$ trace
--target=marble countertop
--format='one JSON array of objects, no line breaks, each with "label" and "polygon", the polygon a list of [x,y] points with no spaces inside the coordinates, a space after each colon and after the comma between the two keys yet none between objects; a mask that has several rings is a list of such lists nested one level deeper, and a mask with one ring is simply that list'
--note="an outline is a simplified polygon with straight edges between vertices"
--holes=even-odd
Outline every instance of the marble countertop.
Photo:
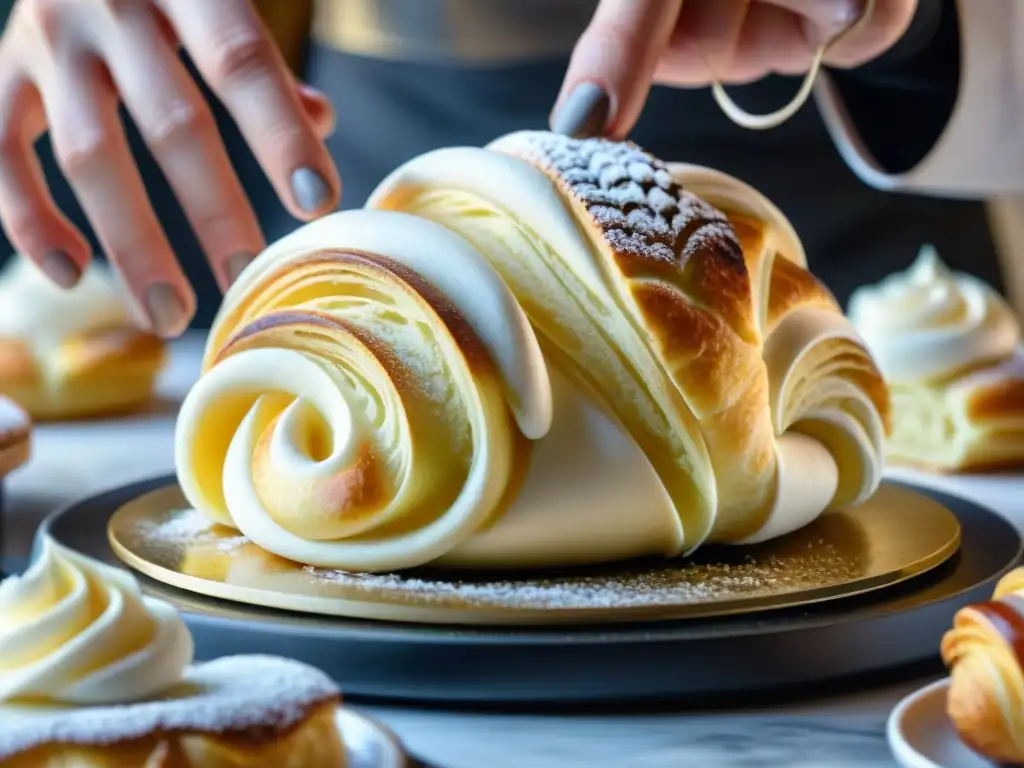
[{"label": "marble countertop", "polygon": [[[436,708],[363,707],[390,725],[405,741],[411,751],[436,768],[572,768],[578,767],[665,768],[672,766],[798,766],[876,767],[894,764],[883,733],[888,712],[902,696],[938,677],[942,670],[936,667],[912,679],[890,680],[855,693],[821,690],[816,697],[786,702],[757,702],[723,711],[674,711],[669,707],[624,712],[492,713],[454,712]],[[198,338],[188,338],[177,344],[162,382],[159,401],[153,411],[137,417],[40,426],[35,433],[32,460],[8,479],[2,556],[25,558],[37,523],[54,508],[83,495],[173,471],[172,430],[177,405],[197,373],[201,346]],[[972,497],[1024,524],[1024,478],[937,479],[929,482]]]}]

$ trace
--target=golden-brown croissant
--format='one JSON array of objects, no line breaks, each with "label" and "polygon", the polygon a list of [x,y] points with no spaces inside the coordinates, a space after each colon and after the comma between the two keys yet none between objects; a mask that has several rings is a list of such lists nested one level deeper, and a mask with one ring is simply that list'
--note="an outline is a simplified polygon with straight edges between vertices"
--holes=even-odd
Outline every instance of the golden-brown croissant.
[{"label": "golden-brown croissant", "polygon": [[976,278],[948,270],[932,247],[925,247],[909,270],[894,274],[876,286],[863,287],[850,299],[850,317],[872,350],[890,386],[893,408],[893,429],[887,444],[887,457],[891,462],[942,472],[989,470],[1024,465],[1024,356],[1018,320],[1005,300],[992,288]]},{"label": "golden-brown croissant", "polygon": [[1024,568],[1017,568],[1001,580],[991,601],[965,607],[956,613],[953,628],[944,635],[941,645],[942,658],[951,672],[947,704],[948,714],[964,742],[979,753],[996,762],[1024,763],[1024,673],[1021,668],[1024,657],[1024,593],[1019,591],[1024,584]]},{"label": "golden-brown croissant", "polygon": [[18,255],[0,273],[0,393],[16,400],[37,420],[78,418],[129,410],[151,399],[155,380],[165,361],[165,344],[158,338],[135,327],[111,271],[98,263],[89,266],[76,288],[65,291],[52,284],[30,261]]},{"label": "golden-brown croissant", "polygon": [[350,570],[389,570],[431,563],[472,567],[529,567],[598,562],[650,554],[676,555],[708,542],[754,542],[793,531],[828,509],[858,503],[878,487],[888,403],[885,385],[859,338],[826,290],[807,272],[800,243],[778,210],[745,184],[704,169],[667,166],[630,144],[521,132],[485,148],[440,150],[413,160],[382,183],[365,210],[342,213],[314,223],[271,246],[231,288],[211,334],[202,377],[183,405],[176,436],[178,476],[190,503],[219,523],[234,526],[263,548],[295,561]]}]

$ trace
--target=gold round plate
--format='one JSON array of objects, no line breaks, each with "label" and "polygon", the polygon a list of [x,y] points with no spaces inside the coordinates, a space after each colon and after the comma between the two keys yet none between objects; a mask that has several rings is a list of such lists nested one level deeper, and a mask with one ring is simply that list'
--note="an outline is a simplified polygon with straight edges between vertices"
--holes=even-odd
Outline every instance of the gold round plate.
[{"label": "gold round plate", "polygon": [[806,605],[882,589],[914,577],[940,565],[958,550],[961,530],[955,515],[935,500],[906,488],[886,484],[868,501],[857,507],[827,514],[798,532],[760,545],[704,548],[687,560],[649,560],[556,572],[520,574],[420,570],[398,574],[358,574],[304,566],[269,554],[233,530],[210,523],[188,505],[177,486],[168,486],[145,494],[120,507],[109,520],[108,537],[115,554],[131,568],[162,583],[197,594],[264,607],[322,615],[407,622],[470,625],[571,624],[701,618]]}]

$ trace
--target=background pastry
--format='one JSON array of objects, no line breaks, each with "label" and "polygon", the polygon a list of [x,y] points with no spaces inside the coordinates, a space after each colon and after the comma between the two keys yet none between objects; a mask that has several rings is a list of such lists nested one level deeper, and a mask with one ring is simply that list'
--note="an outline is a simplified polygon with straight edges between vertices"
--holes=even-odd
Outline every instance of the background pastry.
[{"label": "background pastry", "polygon": [[886,449],[891,462],[941,471],[981,470],[1024,465],[1024,357],[1018,320],[1005,300],[993,288],[968,275],[948,270],[932,247],[925,247],[909,270],[892,275],[879,284],[860,289],[852,296],[848,314],[870,347],[888,381],[893,401],[893,429]]},{"label": "background pastry", "polygon": [[333,683],[320,672],[297,662],[265,656],[236,656],[190,667],[194,645],[187,629],[171,605],[142,595],[133,577],[47,542],[38,560],[23,577],[11,577],[0,584],[0,767],[76,766],[87,768],[264,766],[268,768],[344,766],[344,755],[334,715],[341,697]]},{"label": "background pastry", "polygon": [[1006,576],[997,587],[992,601],[963,608],[956,615],[953,628],[942,638],[941,652],[951,676],[947,705],[949,715],[965,743],[992,761],[1007,763],[1024,763],[1024,655],[1024,593],[1009,589],[1020,587],[1024,581],[1024,569],[1018,568]]},{"label": "background pastry", "polygon": [[152,397],[155,379],[165,360],[165,345],[160,339],[134,326],[129,310],[113,274],[105,265],[93,262],[75,288],[65,291],[49,281],[28,259],[15,255],[0,273],[0,392],[19,402],[35,419],[68,419],[128,410],[146,402]]},{"label": "background pastry", "polygon": [[180,485],[196,508],[280,557],[321,566],[357,570],[393,570],[432,562],[464,567],[530,567],[598,562],[650,554],[676,555],[708,541],[751,542],[793,531],[829,508],[853,504],[873,493],[879,481],[887,399],[880,373],[827,291],[805,271],[799,244],[786,221],[750,188],[719,174],[722,212],[681,186],[664,165],[632,145],[526,133],[510,135],[486,149],[444,149],[413,160],[386,180],[368,204],[381,210],[348,211],[314,223],[272,245],[232,286],[211,332],[202,377],[183,405],[175,437]]},{"label": "background pastry", "polygon": [[30,448],[31,420],[27,413],[18,404],[0,394],[0,483],[2,483],[3,477],[22,464],[28,459]]}]

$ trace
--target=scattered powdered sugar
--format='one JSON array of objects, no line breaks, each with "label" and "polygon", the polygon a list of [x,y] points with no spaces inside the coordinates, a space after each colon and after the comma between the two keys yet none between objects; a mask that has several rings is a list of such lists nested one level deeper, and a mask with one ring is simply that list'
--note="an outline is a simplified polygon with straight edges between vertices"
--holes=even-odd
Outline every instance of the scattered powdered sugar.
[{"label": "scattered powdered sugar", "polygon": [[422,575],[362,574],[303,567],[306,578],[316,583],[330,582],[348,598],[463,608],[560,611],[694,606],[715,602],[763,598],[809,589],[841,584],[855,577],[859,566],[821,540],[818,546],[793,556],[741,557],[736,562],[717,562],[705,558],[696,562],[631,564],[628,569],[615,566],[543,578],[471,579],[431,578]]},{"label": "scattered powdered sugar", "polygon": [[[804,591],[843,586],[866,574],[868,567],[865,549],[847,544],[859,538],[845,527],[843,515],[826,516],[808,527],[783,538],[749,547],[707,547],[686,559],[658,559],[534,572],[503,572],[426,568],[400,573],[366,574],[306,566],[269,554],[232,529],[213,524],[195,510],[177,510],[153,526],[140,526],[135,532],[138,550],[157,556],[167,566],[197,578],[287,595],[297,595],[328,602],[341,601],[449,609],[552,613],[610,609],[669,610],[676,616],[711,604],[755,602]],[[324,613],[333,614],[337,610],[325,604]]]},{"label": "scattered powdered sugar", "polygon": [[106,745],[158,734],[235,734],[256,739],[272,739],[284,734],[307,718],[317,706],[341,699],[338,688],[323,672],[302,663],[278,657],[253,655],[228,657],[192,667],[187,673],[185,681],[158,700],[116,706],[0,705],[0,760],[45,744],[56,743],[90,745]]},{"label": "scattered powdered sugar", "polygon": [[248,538],[216,524],[194,508],[175,512],[168,518],[152,524],[140,525],[139,533],[148,540],[158,542],[165,545],[210,545],[222,552],[227,552],[248,543]]},{"label": "scattered powdered sugar", "polygon": [[646,259],[682,265],[699,253],[708,254],[740,268],[743,264],[741,249],[732,228],[724,214],[682,188],[662,162],[633,144],[597,138],[576,139],[545,132],[522,132],[515,147],[543,169],[554,174],[567,192],[583,203],[611,246],[620,252]]}]

